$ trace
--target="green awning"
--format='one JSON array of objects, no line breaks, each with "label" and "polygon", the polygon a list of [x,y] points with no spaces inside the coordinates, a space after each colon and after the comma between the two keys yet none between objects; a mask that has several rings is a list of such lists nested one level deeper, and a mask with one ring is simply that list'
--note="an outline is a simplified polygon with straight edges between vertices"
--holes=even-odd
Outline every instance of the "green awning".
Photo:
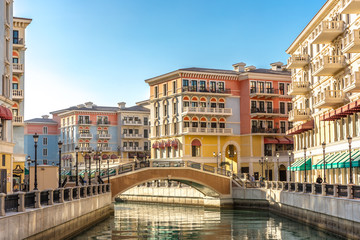
[{"label": "green awning", "polygon": [[[346,164],[347,165],[348,165],[347,167],[350,167],[350,155],[348,154],[346,158],[339,162],[338,163],[338,168],[346,168]],[[359,160],[360,151],[352,151],[351,154],[352,163],[354,163],[358,158]]]},{"label": "green awning", "polygon": [[[322,158],[321,160],[317,162],[317,163],[313,165],[313,169],[323,169],[324,167],[324,162]],[[327,154],[325,157],[326,163],[328,163],[325,165],[328,165],[329,161],[330,162],[338,155],[336,154]],[[327,167],[328,169],[328,166]]]},{"label": "green awning", "polygon": [[[291,170],[294,171],[304,171],[305,169],[305,163],[304,158],[301,158],[294,162],[291,166]],[[306,164],[306,170],[311,170],[312,168],[311,163],[312,159],[310,156],[308,159],[307,157]]]},{"label": "green awning", "polygon": [[335,163],[341,159],[343,157],[347,155],[347,153],[345,152],[341,153],[338,153],[334,154],[334,155],[330,160],[326,162],[326,168],[328,169],[332,169],[333,167],[333,163]]}]

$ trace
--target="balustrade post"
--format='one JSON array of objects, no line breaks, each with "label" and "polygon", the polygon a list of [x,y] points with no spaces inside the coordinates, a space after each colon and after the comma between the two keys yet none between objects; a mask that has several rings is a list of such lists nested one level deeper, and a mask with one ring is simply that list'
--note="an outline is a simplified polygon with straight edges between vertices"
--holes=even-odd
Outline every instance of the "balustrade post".
[{"label": "balustrade post", "polygon": [[281,182],[282,186],[281,184],[281,191],[284,191],[285,187],[285,182]]},{"label": "balustrade post", "polygon": [[301,183],[303,186],[303,193],[306,193],[306,183]]},{"label": "balustrade post", "polygon": [[35,193],[35,208],[41,208],[41,191],[37,190],[32,191]]},{"label": "balustrade post", "polygon": [[299,187],[301,183],[295,183],[295,192],[300,192],[300,191]]},{"label": "balustrade post", "polygon": [[100,184],[98,190],[99,188],[99,190],[98,194],[102,194],[102,192],[103,184]]},{"label": "balustrade post", "polygon": [[108,184],[108,188],[107,192],[111,192],[111,184]]},{"label": "balustrade post", "polygon": [[338,191],[338,187],[339,185],[338,184],[334,184],[334,189],[333,187],[334,191],[333,189],[334,193],[334,197],[338,197],[339,196],[338,193],[339,189]]},{"label": "balustrade post", "polygon": [[89,186],[88,189],[90,189],[89,194],[87,196],[89,197],[93,195],[92,186]]},{"label": "balustrade post", "polygon": [[19,192],[18,195],[18,207],[17,211],[19,212],[23,212],[27,211],[25,209],[25,192]]},{"label": "balustrade post", "polygon": [[59,203],[64,203],[64,188],[59,188]]},{"label": "balustrade post", "polygon": [[353,191],[353,186],[355,185],[351,184],[348,184],[347,187],[347,198],[349,199],[353,199],[354,197],[353,192],[352,189]]},{"label": "balustrade post", "polygon": [[[80,188],[83,188],[84,194],[84,198],[88,197],[87,196],[87,186],[83,187]],[[80,195],[80,197],[81,197],[81,196]]]},{"label": "balustrade post", "polygon": [[204,171],[204,163],[201,163],[201,167],[200,170],[203,171]]},{"label": "balustrade post", "polygon": [[326,183],[322,183],[321,185],[322,191],[322,196],[326,196]]},{"label": "balustrade post", "polygon": [[311,194],[317,195],[316,194],[316,188],[315,183],[311,183]]},{"label": "balustrade post", "polygon": [[0,193],[0,216],[4,216],[6,215],[5,208],[5,200],[6,194],[4,193]]},{"label": "balustrade post", "polygon": [[79,186],[75,188],[78,189],[76,191],[76,195],[72,197],[74,197],[75,199],[79,199],[82,197],[80,195],[81,187]]},{"label": "balustrade post", "polygon": [[72,189],[74,188],[70,187],[65,188],[67,189],[69,193],[68,200],[68,201],[72,201],[73,199],[73,190]]},{"label": "balustrade post", "polygon": [[268,181],[264,181],[265,185],[265,189],[269,188],[268,187]]},{"label": "balustrade post", "polygon": [[55,190],[51,189],[46,190],[48,191],[48,205],[53,205],[54,204],[53,199],[53,191]]},{"label": "balustrade post", "polygon": [[135,163],[132,163],[132,171],[135,171]]},{"label": "balustrade post", "polygon": [[94,185],[96,186],[93,186],[93,190],[95,191],[93,191],[94,195],[97,195],[98,193],[98,185]]}]

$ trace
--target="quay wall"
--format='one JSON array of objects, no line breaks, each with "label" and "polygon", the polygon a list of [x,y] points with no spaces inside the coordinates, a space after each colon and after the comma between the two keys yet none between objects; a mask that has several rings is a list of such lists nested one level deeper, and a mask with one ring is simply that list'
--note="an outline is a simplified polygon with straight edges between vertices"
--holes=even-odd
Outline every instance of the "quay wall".
[{"label": "quay wall", "polygon": [[243,208],[266,208],[275,213],[325,230],[344,237],[354,239],[358,239],[360,235],[360,200],[318,195],[298,192],[292,192],[269,189],[255,189],[233,188],[233,201],[234,207]]},{"label": "quay wall", "polygon": [[66,201],[63,203],[55,203],[54,205],[44,206],[40,208],[26,208],[26,212],[17,212],[6,214],[6,216],[0,217],[0,240],[23,239],[66,239],[79,233],[98,222],[108,217],[113,212],[111,192],[107,192],[98,195],[94,195],[79,199],[74,199],[71,201]]}]

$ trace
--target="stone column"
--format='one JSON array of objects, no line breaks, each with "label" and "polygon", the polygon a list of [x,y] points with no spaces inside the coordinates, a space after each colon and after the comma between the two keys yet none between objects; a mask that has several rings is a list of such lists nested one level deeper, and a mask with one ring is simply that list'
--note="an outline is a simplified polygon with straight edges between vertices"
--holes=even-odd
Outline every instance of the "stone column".
[{"label": "stone column", "polygon": [[74,188],[70,187],[65,188],[69,191],[69,197],[68,201],[72,201],[73,199],[73,190],[72,189]]},{"label": "stone column", "polygon": [[312,194],[316,195],[316,188],[315,183],[311,183],[311,189],[312,187],[311,192]]},{"label": "stone column", "polygon": [[6,215],[5,208],[5,200],[6,194],[4,193],[0,193],[0,216],[4,216]]},{"label": "stone column", "polygon": [[60,194],[59,199],[59,203],[64,203],[64,188],[59,188],[59,196]]},{"label": "stone column", "polygon": [[99,184],[99,190],[98,194],[102,194],[102,192],[103,184]]},{"label": "stone column", "polygon": [[353,199],[354,197],[353,193],[352,188],[354,185],[352,184],[348,184],[347,187],[347,198],[349,199]]},{"label": "stone column", "polygon": [[321,185],[322,191],[322,196],[326,196],[326,183],[322,183]]},{"label": "stone column", "polygon": [[94,192],[93,190],[95,196],[96,195],[98,194],[98,185],[94,185],[96,186],[93,186]]},{"label": "stone column", "polygon": [[302,183],[303,185],[303,193],[306,193],[306,183]]},{"label": "stone column", "polygon": [[80,191],[81,187],[79,186],[76,187],[77,191],[76,189],[76,195],[72,197],[74,197],[76,199],[80,199]]},{"label": "stone column", "polygon": [[[83,188],[84,194],[84,198],[88,197],[87,196],[87,186],[85,186],[80,188]],[[79,198],[81,198],[80,193],[79,191]]]},{"label": "stone column", "polygon": [[87,187],[90,189],[88,196],[89,196],[89,197],[93,195],[92,186]]},{"label": "stone column", "polygon": [[340,185],[336,184],[332,185],[334,186],[333,190],[334,188],[333,192],[334,190],[334,197],[338,197],[338,186]]},{"label": "stone column", "polygon": [[37,190],[32,191],[35,192],[35,208],[41,208],[41,191]]},{"label": "stone column", "polygon": [[[25,192],[19,192],[18,195],[18,212],[25,212]],[[36,208],[36,205],[35,206]]]},{"label": "stone column", "polygon": [[54,204],[53,199],[53,189],[49,189],[47,190],[48,192],[48,205],[53,205]]}]

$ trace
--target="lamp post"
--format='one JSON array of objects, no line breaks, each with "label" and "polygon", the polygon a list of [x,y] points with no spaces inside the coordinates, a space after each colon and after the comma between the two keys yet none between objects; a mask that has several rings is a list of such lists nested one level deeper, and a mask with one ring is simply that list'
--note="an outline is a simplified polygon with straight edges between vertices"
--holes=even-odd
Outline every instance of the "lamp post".
[{"label": "lamp post", "polygon": [[33,136],[34,141],[35,155],[35,171],[34,186],[34,190],[38,190],[37,187],[37,144],[39,136],[36,132]]},{"label": "lamp post", "polygon": [[108,183],[110,183],[109,169],[109,158],[107,158],[107,171],[108,179]]},{"label": "lamp post", "polygon": [[324,175],[324,181],[322,182],[326,183],[326,166],[325,153],[326,143],[324,142],[322,143],[323,153],[323,160],[324,168],[323,166],[324,171],[323,169]]},{"label": "lamp post", "polygon": [[289,168],[289,180],[291,183],[291,158],[292,152],[289,150],[288,152],[289,160],[288,164]]},{"label": "lamp post", "polygon": [[304,182],[307,182],[307,174],[306,169],[307,171],[306,166],[306,152],[307,148],[305,146],[304,149],[304,154],[305,168],[305,175]]},{"label": "lamp post", "polygon": [[76,186],[78,186],[78,157],[79,147],[77,146],[75,147],[76,159],[76,164],[75,162],[76,166],[76,178],[75,183],[76,181]]},{"label": "lamp post", "polygon": [[59,140],[58,143],[59,158],[59,162],[58,177],[58,188],[61,188],[61,150],[63,142],[62,144],[61,140]]},{"label": "lamp post", "polygon": [[[219,156],[221,159],[221,153],[220,151],[217,155],[214,151],[213,153],[213,156],[216,157],[216,164],[217,162],[216,169],[218,169],[219,168],[218,159]],[[216,171],[217,173],[217,170]]]},{"label": "lamp post", "polygon": [[263,171],[264,159],[262,156],[260,161],[259,159],[259,165],[260,163],[262,168],[260,169],[262,170],[261,173],[262,178],[263,176]]},{"label": "lamp post", "polygon": [[29,169],[28,180],[27,192],[28,191],[30,191],[30,182],[31,184],[30,177],[30,168],[32,161],[30,156],[28,154],[27,161]]},{"label": "lamp post", "polygon": [[279,181],[279,177],[280,171],[279,173],[280,168],[279,163],[279,158],[280,154],[278,153],[276,153],[277,161],[277,169],[278,167],[277,172],[277,181]]},{"label": "lamp post", "polygon": [[89,153],[90,158],[89,159],[89,172],[88,176],[89,180],[89,185],[91,185],[91,167],[93,155],[93,151],[90,150]]},{"label": "lamp post", "polygon": [[99,154],[100,152],[99,161],[99,174],[98,175],[100,180],[101,176],[101,169],[102,155],[102,150],[100,150]]},{"label": "lamp post", "polygon": [[350,175],[349,184],[353,184],[352,173],[352,164],[351,153],[351,149],[352,137],[349,135],[347,139],[348,139],[349,147],[349,159],[350,167],[349,165],[350,169],[349,169],[350,171]]},{"label": "lamp post", "polygon": [[267,175],[266,173],[267,177],[266,175],[266,180],[269,180],[269,174],[268,161],[268,157],[265,157],[265,161],[267,170]]}]

